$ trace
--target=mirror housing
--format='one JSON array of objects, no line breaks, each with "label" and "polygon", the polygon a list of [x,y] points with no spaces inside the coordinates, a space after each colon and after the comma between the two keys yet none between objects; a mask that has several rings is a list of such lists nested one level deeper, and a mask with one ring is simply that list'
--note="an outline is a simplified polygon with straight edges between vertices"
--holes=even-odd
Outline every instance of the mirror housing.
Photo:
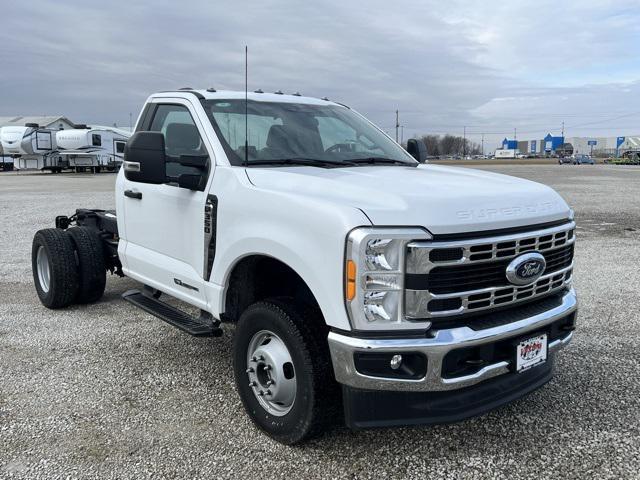
[{"label": "mirror housing", "polygon": [[427,158],[427,150],[425,145],[423,141],[418,139],[412,139],[407,140],[407,152],[412,156],[420,163],[424,163]]},{"label": "mirror housing", "polygon": [[159,132],[140,131],[133,134],[127,142],[125,146],[124,159],[123,167],[125,172],[125,176],[128,180],[141,183],[156,184],[161,184],[166,182],[166,163],[165,142],[164,135]]}]

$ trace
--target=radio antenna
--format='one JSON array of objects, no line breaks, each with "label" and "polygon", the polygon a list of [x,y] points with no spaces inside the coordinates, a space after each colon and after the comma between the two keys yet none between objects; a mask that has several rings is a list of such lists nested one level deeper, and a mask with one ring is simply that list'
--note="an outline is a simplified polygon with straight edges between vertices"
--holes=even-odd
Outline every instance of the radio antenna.
[{"label": "radio antenna", "polygon": [[245,44],[245,167],[248,167],[248,48]]}]

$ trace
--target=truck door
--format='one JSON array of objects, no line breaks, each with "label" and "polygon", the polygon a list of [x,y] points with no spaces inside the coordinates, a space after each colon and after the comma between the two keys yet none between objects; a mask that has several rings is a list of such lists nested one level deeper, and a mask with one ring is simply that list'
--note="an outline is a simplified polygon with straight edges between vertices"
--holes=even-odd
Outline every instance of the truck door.
[{"label": "truck door", "polygon": [[[125,237],[125,273],[133,278],[192,304],[205,308],[206,302],[203,285],[204,239],[203,231],[206,196],[205,192],[181,188],[174,184],[145,184],[125,179],[124,187]],[[141,125],[142,130],[163,132],[167,158],[167,175],[175,177],[181,173],[196,173],[193,168],[174,163],[182,155],[204,155],[209,157],[209,175],[213,168],[212,157],[203,141],[202,128],[188,100],[163,100],[153,106],[150,115],[146,116],[146,125]]]}]

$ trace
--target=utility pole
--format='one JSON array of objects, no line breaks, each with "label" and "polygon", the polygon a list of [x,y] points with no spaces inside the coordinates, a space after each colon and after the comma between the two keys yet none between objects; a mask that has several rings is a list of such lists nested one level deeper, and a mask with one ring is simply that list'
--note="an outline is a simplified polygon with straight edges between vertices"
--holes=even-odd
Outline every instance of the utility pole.
[{"label": "utility pole", "polygon": [[563,139],[563,144],[564,142],[564,120],[562,123],[561,136]]},{"label": "utility pole", "polygon": [[463,160],[466,156],[466,126],[464,126],[463,129]]},{"label": "utility pole", "polygon": [[395,138],[396,142],[398,142],[399,136],[398,137],[399,131],[399,112],[400,111],[396,110],[396,115],[395,134]]},{"label": "utility pole", "polygon": [[481,153],[483,157],[484,155],[484,133],[482,133],[481,136]]}]

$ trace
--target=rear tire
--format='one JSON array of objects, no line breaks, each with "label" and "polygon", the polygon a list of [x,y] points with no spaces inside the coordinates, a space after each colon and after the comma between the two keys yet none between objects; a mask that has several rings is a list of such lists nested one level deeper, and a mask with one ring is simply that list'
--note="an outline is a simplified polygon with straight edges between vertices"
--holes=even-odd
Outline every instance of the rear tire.
[{"label": "rear tire", "polygon": [[[235,330],[233,350],[236,386],[246,411],[254,423],[274,440],[289,445],[297,443],[322,433],[340,414],[341,401],[339,387],[334,379],[327,341],[327,328],[318,312],[304,312],[290,300],[273,299],[251,305],[241,316]],[[268,385],[268,380],[274,380],[275,384]],[[266,373],[264,367],[268,365],[270,369]]]},{"label": "rear tire", "polygon": [[77,263],[79,279],[79,287],[75,301],[78,303],[91,303],[100,299],[104,293],[106,282],[106,270],[102,240],[98,234],[92,229],[85,227],[73,227],[67,231],[73,242],[77,258]]},{"label": "rear tire", "polygon": [[51,309],[63,308],[73,303],[78,292],[79,282],[73,243],[70,237],[65,231],[53,228],[40,230],[35,234],[32,246],[32,267],[34,282],[39,299],[44,306]]}]

